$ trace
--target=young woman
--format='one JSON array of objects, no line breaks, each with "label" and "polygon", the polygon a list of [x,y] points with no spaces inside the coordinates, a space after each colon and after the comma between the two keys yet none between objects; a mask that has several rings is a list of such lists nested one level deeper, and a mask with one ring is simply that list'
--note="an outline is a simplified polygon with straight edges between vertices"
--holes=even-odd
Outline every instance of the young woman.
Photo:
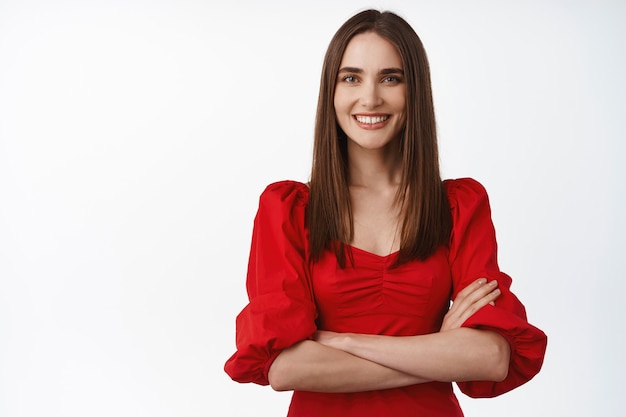
[{"label": "young woman", "polygon": [[367,10],[349,19],[333,37],[324,60],[317,113],[313,165],[309,185],[288,180],[269,185],[262,194],[254,225],[246,288],[250,301],[237,318],[237,349],[224,368],[235,381],[270,385],[277,390],[294,390],[288,416],[463,416],[450,384],[455,381],[463,392],[474,397],[494,397],[529,381],[541,368],[546,346],[546,335],[527,321],[524,307],[510,291],[511,278],[498,269],[495,235],[485,188],[471,178],[441,181],[428,61],[419,37],[403,19],[392,13]]}]

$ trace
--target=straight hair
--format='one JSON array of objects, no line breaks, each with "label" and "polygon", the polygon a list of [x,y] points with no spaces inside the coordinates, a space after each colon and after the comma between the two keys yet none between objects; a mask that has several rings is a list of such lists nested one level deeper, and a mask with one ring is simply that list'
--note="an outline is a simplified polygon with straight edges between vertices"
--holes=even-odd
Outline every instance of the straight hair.
[{"label": "straight hair", "polygon": [[340,266],[344,268],[346,264],[346,250],[354,238],[354,228],[348,182],[347,137],[338,124],[334,106],[334,98],[340,64],[347,45],[354,36],[372,31],[392,43],[397,49],[402,59],[406,88],[406,123],[400,138],[400,147],[402,154],[401,178],[396,200],[400,210],[400,248],[396,266],[411,260],[424,260],[449,241],[451,228],[451,214],[440,172],[435,118],[428,59],[420,38],[406,21],[394,13],[366,10],[353,16],[340,27],[329,44],[323,64],[315,125],[313,155],[308,213],[309,238],[311,261],[318,261],[325,250],[333,250]]}]

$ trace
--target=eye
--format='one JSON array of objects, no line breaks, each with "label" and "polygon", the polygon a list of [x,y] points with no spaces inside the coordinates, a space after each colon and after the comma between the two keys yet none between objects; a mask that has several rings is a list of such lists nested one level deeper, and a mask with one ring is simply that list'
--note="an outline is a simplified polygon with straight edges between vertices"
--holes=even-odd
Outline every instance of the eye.
[{"label": "eye", "polygon": [[395,84],[402,82],[402,80],[400,77],[396,76],[388,76],[384,78],[383,78],[382,82],[385,83],[397,83]]},{"label": "eye", "polygon": [[343,81],[347,83],[355,83],[358,81],[356,77],[353,75],[346,75],[341,78],[342,80]]}]

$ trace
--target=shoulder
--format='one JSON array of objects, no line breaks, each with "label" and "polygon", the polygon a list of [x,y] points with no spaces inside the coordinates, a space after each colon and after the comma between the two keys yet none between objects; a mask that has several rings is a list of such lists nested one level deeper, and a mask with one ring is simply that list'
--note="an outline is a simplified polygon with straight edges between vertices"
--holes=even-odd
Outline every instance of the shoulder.
[{"label": "shoulder", "polygon": [[306,206],[308,202],[309,191],[309,187],[305,184],[301,182],[290,180],[277,181],[266,186],[260,197],[260,205],[279,206]]},{"label": "shoulder", "polygon": [[459,178],[457,179],[448,179],[444,180],[444,184],[449,203],[452,210],[456,209],[460,206],[479,204],[484,202],[488,202],[488,198],[487,191],[481,183],[472,178]]}]

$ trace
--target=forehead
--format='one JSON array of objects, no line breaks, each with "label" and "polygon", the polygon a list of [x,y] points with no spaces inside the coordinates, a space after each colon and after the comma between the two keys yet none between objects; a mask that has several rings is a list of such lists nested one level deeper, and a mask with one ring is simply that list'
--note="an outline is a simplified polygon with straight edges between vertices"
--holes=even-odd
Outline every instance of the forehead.
[{"label": "forehead", "polygon": [[344,52],[341,62],[341,67],[347,66],[365,69],[400,68],[402,68],[402,59],[396,47],[386,39],[374,32],[366,32],[355,36],[350,40]]}]

